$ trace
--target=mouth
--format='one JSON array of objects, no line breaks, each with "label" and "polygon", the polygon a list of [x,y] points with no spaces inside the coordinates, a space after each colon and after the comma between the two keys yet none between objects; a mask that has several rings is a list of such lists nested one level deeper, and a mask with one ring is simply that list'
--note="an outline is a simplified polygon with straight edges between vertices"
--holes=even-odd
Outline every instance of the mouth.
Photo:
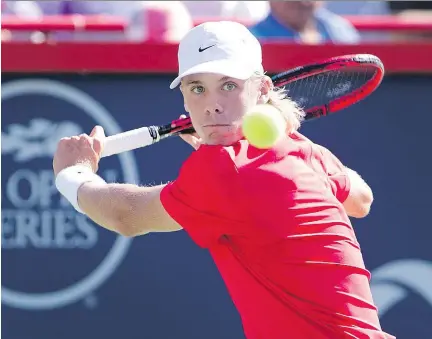
[{"label": "mouth", "polygon": [[202,126],[204,127],[228,127],[232,125],[229,124],[208,124],[206,125]]}]

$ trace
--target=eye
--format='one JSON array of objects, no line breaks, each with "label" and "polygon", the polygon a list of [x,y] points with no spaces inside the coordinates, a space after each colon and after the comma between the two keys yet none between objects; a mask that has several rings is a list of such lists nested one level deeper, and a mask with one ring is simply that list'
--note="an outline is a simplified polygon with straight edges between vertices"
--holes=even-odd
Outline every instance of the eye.
[{"label": "eye", "polygon": [[200,94],[204,92],[204,87],[202,86],[194,86],[191,90],[192,92],[196,94]]},{"label": "eye", "polygon": [[237,88],[237,85],[234,83],[230,82],[223,85],[223,90],[230,91],[232,91]]}]

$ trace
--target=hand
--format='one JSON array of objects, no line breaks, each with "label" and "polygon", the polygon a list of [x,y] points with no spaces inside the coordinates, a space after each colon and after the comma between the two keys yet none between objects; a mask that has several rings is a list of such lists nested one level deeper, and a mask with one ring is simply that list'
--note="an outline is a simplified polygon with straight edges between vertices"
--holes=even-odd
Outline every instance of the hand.
[{"label": "hand", "polygon": [[[192,133],[194,134],[181,134],[179,135],[183,140],[189,144],[196,150],[200,147],[201,143],[201,137],[200,139],[197,133]],[[187,118],[186,117],[186,115],[182,115],[178,118],[183,119]]]},{"label": "hand", "polygon": [[101,155],[103,147],[105,136],[103,128],[100,126],[95,126],[90,135],[84,134],[77,136],[63,138],[59,141],[53,161],[53,167],[55,175],[65,168],[79,164],[90,167],[95,174],[98,169],[98,165]]}]

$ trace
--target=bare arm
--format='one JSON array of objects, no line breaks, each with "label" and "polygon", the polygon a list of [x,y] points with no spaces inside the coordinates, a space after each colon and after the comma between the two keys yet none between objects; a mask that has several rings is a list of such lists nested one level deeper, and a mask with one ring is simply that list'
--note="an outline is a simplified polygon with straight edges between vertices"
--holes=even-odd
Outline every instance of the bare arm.
[{"label": "bare arm", "polygon": [[181,226],[174,221],[165,210],[160,200],[160,193],[165,185],[149,187],[142,187],[130,184],[109,184],[89,182],[82,185],[78,192],[78,202],[80,207],[86,214],[91,219],[98,224],[110,230],[129,237],[145,234],[152,232],[167,232],[180,230]]},{"label": "bare arm", "polygon": [[373,200],[373,194],[371,189],[363,179],[354,171],[346,167],[347,174],[350,181],[350,191],[348,196],[343,205],[347,214],[351,217],[360,218],[366,217],[369,213]]},{"label": "bare arm", "polygon": [[59,143],[53,159],[53,168],[56,178],[56,185],[61,194],[78,210],[85,213],[90,219],[109,230],[116,232],[125,236],[134,236],[154,232],[165,232],[181,230],[181,228],[170,216],[165,210],[160,200],[160,194],[165,185],[150,187],[142,187],[130,184],[108,184],[96,174],[105,138],[103,127],[96,126],[89,135],[84,134],[67,138],[62,138]]},{"label": "bare arm", "polygon": [[[363,179],[354,171],[343,165],[337,157],[332,154],[329,150],[322,146],[317,144],[312,144],[319,149],[325,160],[325,171],[330,176],[337,175],[342,173],[347,175],[350,185],[350,190],[348,196],[343,203],[344,208],[349,217],[360,218],[366,217],[369,213],[373,201],[373,194],[371,189]],[[309,140],[303,136],[300,135],[305,140]]]}]

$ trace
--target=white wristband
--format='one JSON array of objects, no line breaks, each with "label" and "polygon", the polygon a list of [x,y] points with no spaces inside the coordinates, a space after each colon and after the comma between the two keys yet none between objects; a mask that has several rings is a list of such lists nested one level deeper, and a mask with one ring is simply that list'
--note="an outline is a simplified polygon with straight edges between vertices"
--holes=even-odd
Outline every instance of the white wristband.
[{"label": "white wristband", "polygon": [[84,212],[79,208],[78,203],[78,191],[82,184],[89,182],[97,182],[106,183],[104,179],[103,179],[92,171],[92,169],[87,166],[81,165],[77,165],[68,167],[60,171],[57,175],[55,182],[56,186],[58,190],[73,206],[80,213],[84,214]]}]

